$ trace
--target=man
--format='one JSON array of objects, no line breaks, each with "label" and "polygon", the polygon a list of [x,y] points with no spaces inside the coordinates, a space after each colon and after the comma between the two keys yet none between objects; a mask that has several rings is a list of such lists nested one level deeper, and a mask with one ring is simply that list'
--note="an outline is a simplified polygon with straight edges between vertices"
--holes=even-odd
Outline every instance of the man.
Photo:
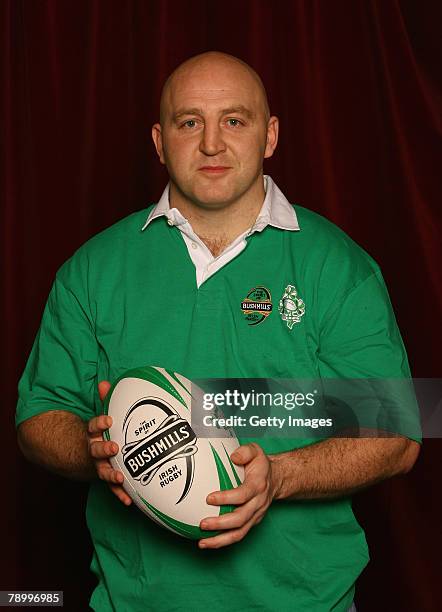
[{"label": "man", "polygon": [[[417,457],[419,444],[407,438],[302,440],[244,440],[231,459],[245,467],[245,482],[235,490],[209,495],[208,504],[237,504],[235,512],[202,521],[201,528],[222,532],[199,542],[199,546],[161,530],[134,508],[121,485],[124,476],[111,468],[108,459],[119,450],[114,442],[102,440],[111,418],[100,414],[100,399],[106,395],[110,382],[127,369],[147,364],[164,366],[192,378],[217,377],[231,378],[401,377],[409,375],[404,350],[377,264],[334,225],[301,207],[293,208],[269,177],[263,177],[263,159],[272,156],[278,141],[278,119],[270,115],[265,91],[257,74],[239,59],[220,53],[207,53],[186,61],[169,77],[163,89],[159,123],[153,126],[152,136],[161,162],[166,165],[171,180],[158,204],[121,221],[84,245],[59,271],[46,307],[41,328],[21,383],[17,418],[20,446],[28,458],[66,477],[92,480],[86,519],[96,548],[91,567],[100,581],[90,601],[93,610],[179,610],[183,609],[345,611],[351,606],[355,581],[368,560],[364,535],[353,515],[349,497],[355,490],[410,469]],[[256,287],[264,287],[275,304],[271,313],[256,325],[249,325],[241,309],[242,300]],[[276,305],[287,294],[296,308],[296,318]]]}]

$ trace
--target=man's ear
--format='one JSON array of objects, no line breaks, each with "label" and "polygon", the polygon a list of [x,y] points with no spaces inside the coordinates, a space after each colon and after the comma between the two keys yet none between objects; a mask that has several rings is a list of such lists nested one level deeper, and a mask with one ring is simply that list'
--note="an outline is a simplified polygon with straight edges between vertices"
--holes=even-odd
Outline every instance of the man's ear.
[{"label": "man's ear", "polygon": [[158,155],[161,163],[165,165],[165,160],[163,151],[162,134],[161,124],[157,123],[152,126],[152,138]]},{"label": "man's ear", "polygon": [[268,122],[267,129],[267,137],[266,146],[264,154],[264,158],[268,158],[272,156],[276,148],[278,142],[279,124],[279,119],[275,116],[271,116]]}]

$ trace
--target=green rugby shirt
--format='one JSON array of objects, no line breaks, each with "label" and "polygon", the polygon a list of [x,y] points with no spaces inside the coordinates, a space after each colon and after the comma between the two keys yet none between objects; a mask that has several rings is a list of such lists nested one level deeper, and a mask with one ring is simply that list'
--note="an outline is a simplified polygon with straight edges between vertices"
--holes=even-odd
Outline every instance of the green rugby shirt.
[{"label": "green rugby shirt", "polygon": [[[16,423],[50,409],[66,409],[87,420],[101,412],[96,382],[106,379],[112,381],[126,370],[143,365],[160,365],[191,378],[224,377],[246,378],[393,377],[409,376],[407,359],[381,275],[375,262],[337,227],[311,211],[296,206],[300,231],[286,231],[270,226],[248,237],[245,249],[197,288],[195,270],[179,228],[168,225],[165,216],[154,219],[145,230],[141,230],[152,208],[131,215],[90,240],[59,270],[44,312],[42,323],[20,385]],[[352,512],[350,500],[274,502],[263,519],[240,543],[218,550],[199,550],[197,545],[156,526],[135,507],[125,508],[102,481],[91,484],[86,514],[95,549],[91,567],[99,581],[90,601],[93,610],[140,612],[147,610],[241,610],[346,611],[352,602],[355,581],[367,562],[368,554],[364,535]],[[267,288],[273,304],[272,312],[259,324],[250,326],[240,306],[251,290],[257,286]],[[278,303],[289,285],[295,288],[306,309],[292,326],[278,313]],[[276,453],[314,442],[315,440],[257,439],[266,452]]]}]

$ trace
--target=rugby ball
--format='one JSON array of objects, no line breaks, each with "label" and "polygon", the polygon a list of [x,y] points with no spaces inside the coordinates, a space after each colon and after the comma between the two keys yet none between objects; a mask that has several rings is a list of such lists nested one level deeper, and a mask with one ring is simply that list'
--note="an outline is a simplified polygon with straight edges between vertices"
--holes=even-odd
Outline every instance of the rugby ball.
[{"label": "rugby ball", "polygon": [[160,525],[182,536],[192,539],[198,539],[213,536],[216,532],[199,529],[199,523],[203,518],[221,515],[233,510],[234,506],[213,506],[206,503],[206,496],[213,491],[232,489],[244,481],[244,468],[233,464],[230,454],[239,447],[239,442],[230,431],[225,430],[225,437],[197,437],[191,426],[191,403],[202,399],[202,390],[183,376],[160,367],[144,366],[127,372],[118,378],[109,392],[104,403],[104,412],[112,417],[114,423],[105,434],[107,439],[115,441],[119,447],[119,453],[110,459],[112,466],[124,474],[123,487],[134,502],[146,515]]}]

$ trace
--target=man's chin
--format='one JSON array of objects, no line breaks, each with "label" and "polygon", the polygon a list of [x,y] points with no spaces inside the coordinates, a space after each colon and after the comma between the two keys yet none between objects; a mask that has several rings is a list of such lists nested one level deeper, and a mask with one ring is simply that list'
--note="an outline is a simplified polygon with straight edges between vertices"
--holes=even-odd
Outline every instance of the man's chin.
[{"label": "man's chin", "polygon": [[202,208],[209,209],[221,209],[229,205],[236,200],[235,193],[231,190],[209,189],[211,190],[197,190],[194,195],[194,202]]}]

